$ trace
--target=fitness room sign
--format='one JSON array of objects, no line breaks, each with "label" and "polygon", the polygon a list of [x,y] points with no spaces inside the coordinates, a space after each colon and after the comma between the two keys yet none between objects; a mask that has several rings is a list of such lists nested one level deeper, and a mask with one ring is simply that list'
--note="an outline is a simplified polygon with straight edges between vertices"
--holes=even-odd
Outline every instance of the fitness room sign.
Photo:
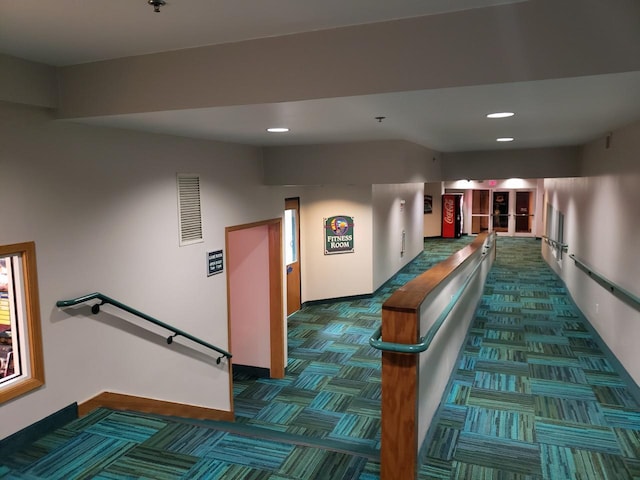
[{"label": "fitness room sign", "polygon": [[325,250],[325,255],[344,253],[354,253],[354,221],[353,217],[342,215],[324,218]]}]

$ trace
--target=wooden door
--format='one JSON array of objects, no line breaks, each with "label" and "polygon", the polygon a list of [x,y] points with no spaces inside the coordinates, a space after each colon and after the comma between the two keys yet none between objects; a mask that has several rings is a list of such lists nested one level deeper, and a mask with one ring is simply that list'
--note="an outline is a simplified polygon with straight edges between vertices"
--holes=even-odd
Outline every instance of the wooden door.
[{"label": "wooden door", "polygon": [[301,309],[301,287],[300,264],[300,229],[299,198],[289,198],[285,200],[285,223],[284,227],[285,247],[285,255],[287,282],[287,315],[290,315]]}]

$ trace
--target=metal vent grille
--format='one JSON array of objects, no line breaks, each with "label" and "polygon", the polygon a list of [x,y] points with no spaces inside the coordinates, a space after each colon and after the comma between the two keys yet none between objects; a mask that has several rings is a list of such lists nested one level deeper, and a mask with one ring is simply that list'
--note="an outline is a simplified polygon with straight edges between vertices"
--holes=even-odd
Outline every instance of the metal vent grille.
[{"label": "metal vent grille", "polygon": [[194,175],[178,174],[177,178],[178,194],[178,203],[180,246],[203,242],[200,194],[200,179],[198,175]]}]

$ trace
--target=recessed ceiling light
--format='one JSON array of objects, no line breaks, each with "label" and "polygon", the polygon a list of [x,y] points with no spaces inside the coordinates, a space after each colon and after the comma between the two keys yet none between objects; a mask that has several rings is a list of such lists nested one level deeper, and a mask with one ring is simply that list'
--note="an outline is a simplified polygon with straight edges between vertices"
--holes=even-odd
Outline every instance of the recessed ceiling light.
[{"label": "recessed ceiling light", "polygon": [[516,115],[512,112],[498,112],[494,113],[486,114],[487,118],[493,118],[491,119],[500,118],[505,118],[510,117]]},{"label": "recessed ceiling light", "polygon": [[510,142],[514,141],[514,138],[512,137],[501,137],[496,139],[497,142]]},{"label": "recessed ceiling light", "polygon": [[267,132],[272,133],[284,133],[289,132],[289,128],[283,127],[270,127],[272,128],[267,128]]}]

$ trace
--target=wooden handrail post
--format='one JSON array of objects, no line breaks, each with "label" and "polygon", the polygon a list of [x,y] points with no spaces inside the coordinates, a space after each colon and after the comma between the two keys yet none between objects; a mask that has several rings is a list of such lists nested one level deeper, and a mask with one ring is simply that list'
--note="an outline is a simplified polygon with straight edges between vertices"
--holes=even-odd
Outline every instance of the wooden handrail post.
[{"label": "wooden handrail post", "polygon": [[[417,479],[418,431],[418,355],[396,353],[384,351],[382,357],[381,452],[380,458],[381,466],[381,480],[413,480]],[[382,340],[400,343],[417,343],[419,335],[419,316],[417,311],[399,311],[382,308]]]},{"label": "wooden handrail post", "polygon": [[[416,480],[418,471],[419,444],[425,439],[418,439],[419,421],[419,369],[420,355],[383,350],[382,359],[381,449],[380,460],[381,480]],[[481,232],[473,242],[398,289],[383,303],[382,310],[381,341],[412,346],[420,342],[420,327],[421,320],[420,315],[421,306],[432,292],[458,270],[463,268],[474,256],[482,262],[481,251],[484,247],[488,234]],[[495,256],[495,240],[491,245]],[[460,345],[454,347],[456,352]]]}]

